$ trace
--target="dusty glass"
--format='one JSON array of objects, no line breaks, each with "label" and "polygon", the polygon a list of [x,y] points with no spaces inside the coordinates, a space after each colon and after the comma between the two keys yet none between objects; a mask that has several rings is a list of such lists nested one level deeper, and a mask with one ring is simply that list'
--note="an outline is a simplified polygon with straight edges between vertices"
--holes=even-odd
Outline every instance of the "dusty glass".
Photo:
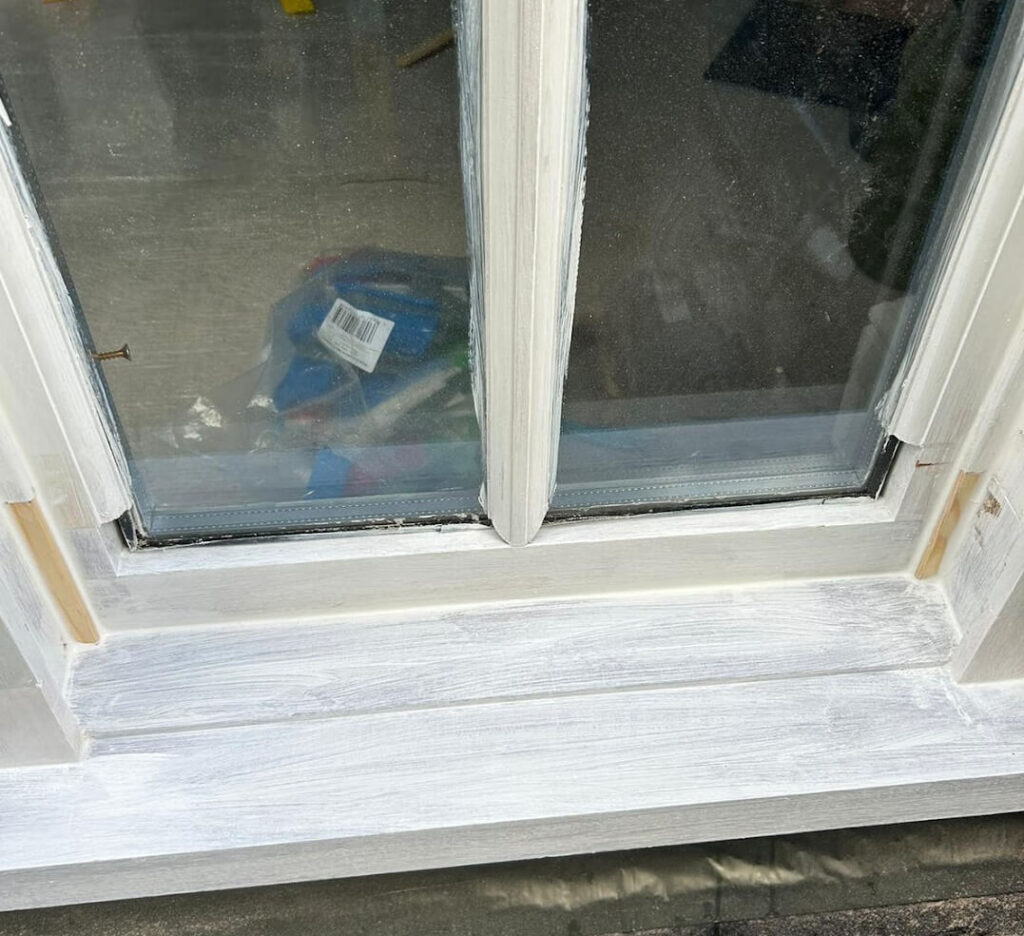
[{"label": "dusty glass", "polygon": [[174,0],[0,1],[0,71],[21,154],[95,352],[116,352],[98,360],[134,474],[139,531],[153,541],[383,521],[465,517],[479,512],[480,445],[469,371],[470,274],[459,143],[459,88],[449,0]]},{"label": "dusty glass", "polygon": [[876,489],[892,446],[885,433],[886,395],[908,347],[937,256],[936,233],[955,208],[949,193],[965,158],[972,120],[1010,4],[995,0],[677,0],[591,0],[586,194],[574,326],[566,387],[554,509],[566,511],[751,500]]}]

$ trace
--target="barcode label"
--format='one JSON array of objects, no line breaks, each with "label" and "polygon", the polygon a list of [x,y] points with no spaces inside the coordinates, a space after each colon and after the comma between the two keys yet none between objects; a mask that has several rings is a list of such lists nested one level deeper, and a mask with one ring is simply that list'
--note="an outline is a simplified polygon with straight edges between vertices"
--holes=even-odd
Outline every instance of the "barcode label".
[{"label": "barcode label", "polygon": [[338,298],[318,330],[317,335],[320,342],[344,360],[369,373],[373,372],[394,325],[391,320],[357,308]]}]

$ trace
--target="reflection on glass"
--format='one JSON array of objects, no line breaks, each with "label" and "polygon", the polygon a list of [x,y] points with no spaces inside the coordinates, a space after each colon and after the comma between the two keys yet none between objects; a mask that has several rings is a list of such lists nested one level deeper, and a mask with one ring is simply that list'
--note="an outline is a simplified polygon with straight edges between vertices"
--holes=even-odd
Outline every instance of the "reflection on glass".
[{"label": "reflection on glass", "polygon": [[[449,0],[317,0],[309,5],[269,0],[102,0],[0,0],[0,48],[5,96],[17,124],[48,220],[97,350],[130,345],[132,359],[101,364],[133,466],[141,526],[153,540],[303,528],[375,520],[457,516],[479,511],[480,449],[468,368],[469,280],[459,152],[458,86]],[[431,46],[425,58],[407,54]]]},{"label": "reflection on glass", "polygon": [[590,103],[587,182],[574,330],[565,395],[555,509],[706,502],[865,490],[881,468],[884,434],[876,409],[907,346],[928,269],[928,238],[941,221],[961,152],[958,146],[1008,3],[997,0],[682,0],[678,2],[591,0]]}]

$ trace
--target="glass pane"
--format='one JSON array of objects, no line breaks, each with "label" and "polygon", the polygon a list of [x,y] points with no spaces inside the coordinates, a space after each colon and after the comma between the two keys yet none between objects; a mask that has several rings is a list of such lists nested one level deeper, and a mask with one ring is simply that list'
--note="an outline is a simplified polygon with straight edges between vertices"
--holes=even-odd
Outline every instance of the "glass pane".
[{"label": "glass pane", "polygon": [[963,159],[966,132],[1008,4],[997,0],[637,0],[590,0],[590,106],[587,177],[575,320],[566,387],[554,509],[563,511],[618,506],[739,501],[868,490],[877,484],[891,450],[876,413],[906,350],[936,256],[935,234],[947,216],[950,186]]},{"label": "glass pane", "polygon": [[459,88],[449,0],[173,0],[0,0],[0,60],[5,94],[44,213],[97,350],[130,347],[131,361],[115,357],[100,363],[132,463],[141,525],[151,540],[167,540],[479,513],[480,447],[469,368],[470,280],[459,143]]}]

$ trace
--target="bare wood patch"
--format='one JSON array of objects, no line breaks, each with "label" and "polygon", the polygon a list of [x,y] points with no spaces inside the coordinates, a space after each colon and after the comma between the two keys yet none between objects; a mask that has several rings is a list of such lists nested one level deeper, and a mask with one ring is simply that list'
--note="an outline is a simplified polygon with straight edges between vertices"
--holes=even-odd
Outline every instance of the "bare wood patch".
[{"label": "bare wood patch", "polygon": [[80,643],[98,643],[99,636],[90,612],[43,514],[36,500],[8,504],[39,572],[68,624],[72,637]]},{"label": "bare wood patch", "polygon": [[938,572],[949,541],[961,517],[964,506],[969,499],[980,477],[980,473],[959,471],[952,490],[915,571],[915,576],[919,579],[925,579],[933,576]]}]

